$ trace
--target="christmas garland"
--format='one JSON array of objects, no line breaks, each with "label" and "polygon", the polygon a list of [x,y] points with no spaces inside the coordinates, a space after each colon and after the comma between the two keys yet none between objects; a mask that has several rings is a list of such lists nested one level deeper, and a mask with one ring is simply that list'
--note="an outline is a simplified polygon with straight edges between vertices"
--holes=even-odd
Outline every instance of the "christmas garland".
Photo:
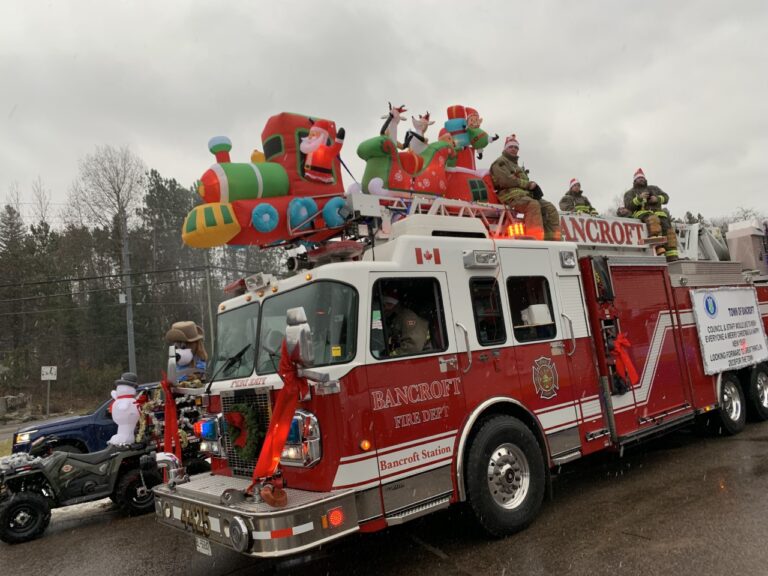
[{"label": "christmas garland", "polygon": [[249,461],[256,458],[266,434],[266,422],[263,422],[255,408],[246,404],[237,404],[232,406],[230,410],[226,415],[228,437],[237,455],[244,460]]}]

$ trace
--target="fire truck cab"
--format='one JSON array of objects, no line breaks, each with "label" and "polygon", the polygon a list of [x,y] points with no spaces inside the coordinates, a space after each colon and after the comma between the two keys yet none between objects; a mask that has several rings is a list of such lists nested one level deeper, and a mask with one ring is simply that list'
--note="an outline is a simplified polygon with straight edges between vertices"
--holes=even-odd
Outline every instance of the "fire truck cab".
[{"label": "fire truck cab", "polygon": [[[369,244],[356,261],[330,262],[280,280],[261,274],[245,279],[243,292],[220,305],[212,382],[203,400],[210,418],[201,425],[202,448],[212,455],[213,472],[188,478],[174,472],[174,481],[155,488],[157,520],[196,536],[199,551],[210,551],[210,541],[258,557],[297,553],[358,530],[374,531],[418,517],[460,501],[468,501],[483,529],[497,537],[522,529],[537,516],[552,469],[600,450],[622,450],[626,445],[704,417],[711,417],[713,426],[733,434],[743,429],[747,410],[760,419],[768,419],[768,355],[764,327],[768,306],[768,289],[745,278],[738,262],[684,261],[668,264],[648,247],[644,227],[633,220],[563,215],[564,242],[537,241],[496,235],[483,218],[450,216],[433,210],[390,223],[386,242]],[[278,509],[254,496],[245,497],[276,399],[284,387],[278,372],[279,355],[265,343],[285,333],[288,311],[302,306],[311,332],[312,362],[308,394],[300,398],[279,466],[288,504]],[[719,343],[731,347],[722,353],[712,348]]]}]

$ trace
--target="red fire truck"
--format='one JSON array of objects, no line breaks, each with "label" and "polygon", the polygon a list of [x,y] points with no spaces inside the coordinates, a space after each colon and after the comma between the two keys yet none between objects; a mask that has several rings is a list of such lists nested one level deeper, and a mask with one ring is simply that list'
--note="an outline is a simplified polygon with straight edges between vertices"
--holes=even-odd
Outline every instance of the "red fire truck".
[{"label": "red fire truck", "polygon": [[[208,417],[198,425],[214,471],[188,478],[166,454],[158,457],[172,481],[155,489],[157,520],[196,537],[198,550],[210,553],[210,542],[261,558],[295,554],[352,533],[378,531],[467,500],[480,525],[494,537],[524,529],[536,516],[555,468],[601,450],[621,451],[625,446],[701,419],[720,432],[734,435],[743,429],[747,412],[760,420],[768,419],[768,373],[765,323],[768,312],[768,285],[743,272],[740,262],[684,260],[669,264],[650,247],[644,225],[629,219],[562,215],[563,242],[549,242],[514,238],[519,228],[504,208],[429,197],[388,198],[352,193],[346,199],[359,235],[295,260],[313,266],[280,281],[261,273],[244,279],[239,293],[219,306],[214,374],[203,400]],[[278,373],[284,358],[273,343],[292,330],[305,325],[293,366],[307,387],[297,399],[285,445],[279,445],[279,474],[270,480],[282,487],[283,502],[266,501],[254,487],[253,472],[285,385]]]}]

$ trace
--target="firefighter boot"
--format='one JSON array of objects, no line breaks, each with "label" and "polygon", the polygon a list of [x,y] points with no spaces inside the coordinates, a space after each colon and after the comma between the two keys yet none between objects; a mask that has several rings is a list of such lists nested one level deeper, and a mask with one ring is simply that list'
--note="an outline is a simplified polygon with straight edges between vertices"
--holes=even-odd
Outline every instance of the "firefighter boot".
[{"label": "firefighter boot", "polygon": [[659,217],[655,214],[649,213],[639,218],[647,225],[648,237],[646,243],[655,245],[655,251],[656,255],[665,255],[666,251],[664,244],[665,238],[662,231],[662,224]]},{"label": "firefighter boot", "polygon": [[557,209],[552,203],[542,199],[537,202],[540,202],[544,232],[544,240],[561,241],[561,235],[559,213]]},{"label": "firefighter boot", "polygon": [[659,216],[662,232],[666,238],[666,242],[664,246],[665,250],[665,254],[667,262],[673,262],[679,260],[678,246],[676,234],[674,228],[666,216],[663,217]]}]

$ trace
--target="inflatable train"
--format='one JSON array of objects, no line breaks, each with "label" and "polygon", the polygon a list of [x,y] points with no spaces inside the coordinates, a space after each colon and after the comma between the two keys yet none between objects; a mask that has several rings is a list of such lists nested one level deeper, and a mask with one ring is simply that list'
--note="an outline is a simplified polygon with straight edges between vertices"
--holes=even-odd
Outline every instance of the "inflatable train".
[{"label": "inflatable train", "polygon": [[[201,177],[196,188],[204,203],[194,207],[186,217],[182,232],[183,241],[192,247],[209,248],[225,244],[266,247],[299,240],[309,243],[318,243],[337,235],[346,222],[346,206],[339,154],[343,140],[343,129],[338,131],[332,121],[291,113],[282,113],[269,118],[262,133],[263,154],[255,150],[250,162],[237,163],[230,160],[231,142],[227,137],[214,137],[209,142],[209,149],[217,160]],[[498,202],[487,170],[476,170],[474,162],[475,151],[488,144],[488,139],[484,132],[467,128],[464,107],[452,105],[440,139],[428,144],[419,154],[409,150],[400,151],[398,144],[385,134],[361,142],[356,153],[367,163],[361,185],[362,192],[386,196],[408,197],[414,194],[433,195],[453,199],[494,204]],[[313,151],[305,154],[306,142],[319,135],[324,142]]]}]

